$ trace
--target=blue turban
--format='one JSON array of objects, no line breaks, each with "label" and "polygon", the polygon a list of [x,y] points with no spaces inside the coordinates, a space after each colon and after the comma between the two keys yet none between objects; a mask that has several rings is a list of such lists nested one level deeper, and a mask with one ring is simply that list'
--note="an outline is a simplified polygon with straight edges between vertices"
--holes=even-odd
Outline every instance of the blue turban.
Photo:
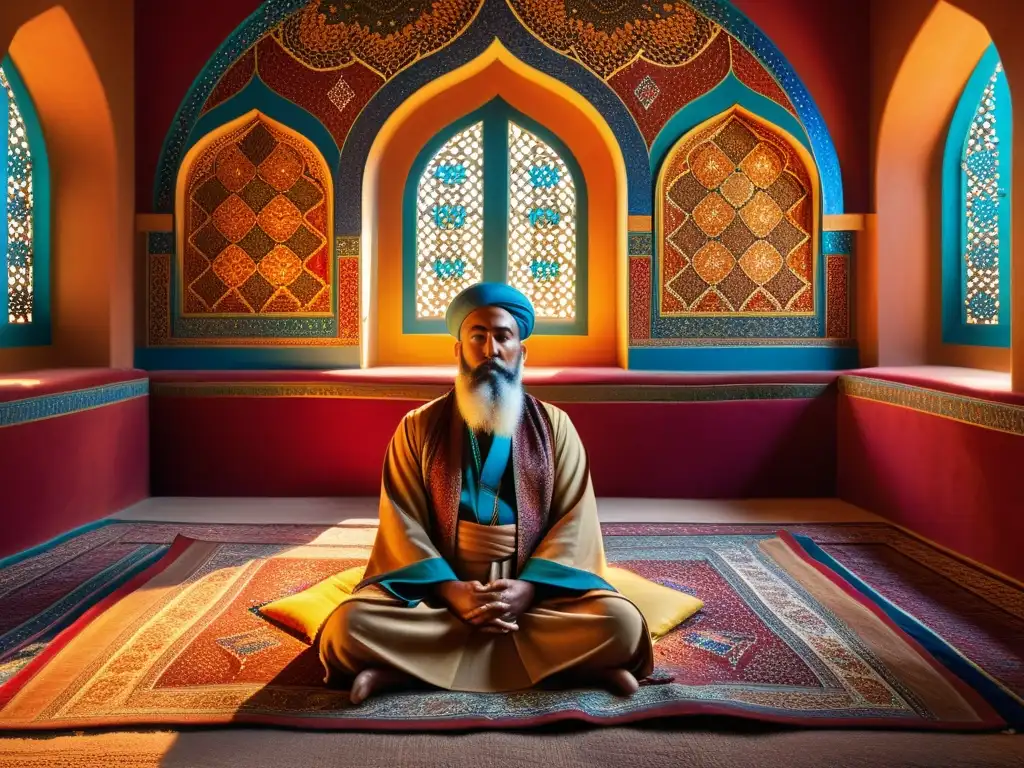
[{"label": "blue turban", "polygon": [[534,309],[528,298],[518,290],[504,283],[482,282],[466,288],[451,301],[446,313],[446,325],[452,336],[459,338],[461,326],[467,316],[477,309],[489,306],[499,307],[509,312],[517,323],[520,340],[525,340],[533,331],[535,319]]}]

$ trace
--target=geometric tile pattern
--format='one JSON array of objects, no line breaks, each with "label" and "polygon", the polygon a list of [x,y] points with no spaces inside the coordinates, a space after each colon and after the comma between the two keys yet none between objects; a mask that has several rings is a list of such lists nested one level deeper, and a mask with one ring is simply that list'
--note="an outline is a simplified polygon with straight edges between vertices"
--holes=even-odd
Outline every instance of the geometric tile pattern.
[{"label": "geometric tile pattern", "polygon": [[814,314],[813,188],[805,166],[788,142],[768,126],[732,111],[709,126],[681,139],[669,155],[658,186],[661,314],[665,316],[698,315],[810,315]]},{"label": "geometric tile pattern", "polygon": [[187,170],[182,268],[184,316],[239,315],[322,315],[332,313],[332,289],[327,202],[328,177],[320,153],[304,139],[279,129],[258,115],[244,125],[217,140],[199,154]]},{"label": "geometric tile pattern", "polygon": [[[341,68],[360,60],[388,80],[406,67],[450,42],[462,32],[476,15],[483,0],[408,0],[402,3],[376,3],[363,0],[343,3],[312,0],[299,11],[290,15],[275,29],[275,34],[291,55],[311,69],[326,70]],[[333,96],[332,101],[345,101],[344,97]]]},{"label": "geometric tile pattern", "polygon": [[[626,63],[639,57],[664,67],[672,67],[686,63],[701,53],[721,28],[684,3],[667,4],[655,3],[605,3],[593,2],[553,3],[546,0],[507,0],[521,22],[534,34],[559,51],[568,52],[603,79],[607,79]],[[656,96],[654,89],[648,97],[647,108]]]}]

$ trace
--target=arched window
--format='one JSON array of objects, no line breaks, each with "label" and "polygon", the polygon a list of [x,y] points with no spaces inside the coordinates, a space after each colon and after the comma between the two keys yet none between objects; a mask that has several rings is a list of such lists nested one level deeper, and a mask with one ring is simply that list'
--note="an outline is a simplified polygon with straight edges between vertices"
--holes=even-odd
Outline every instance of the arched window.
[{"label": "arched window", "polygon": [[550,131],[497,99],[447,127],[419,152],[407,180],[404,199],[403,322],[404,333],[444,333],[444,315],[449,303],[463,288],[480,281],[507,282],[530,298],[537,312],[536,333],[579,334],[587,333],[586,190],[581,170],[568,148]]},{"label": "arched window", "polygon": [[4,178],[3,193],[0,197],[0,257],[5,279],[0,295],[0,346],[44,345],[50,343],[49,291],[49,185],[47,161],[42,132],[31,100],[11,60],[8,56],[0,64],[0,112],[5,118],[0,130],[4,151],[0,158],[0,178]]},{"label": "arched window", "polygon": [[705,316],[718,317],[762,315],[787,316],[814,315],[818,305],[815,232],[817,215],[815,185],[807,166],[790,141],[774,128],[735,108],[695,128],[681,138],[666,157],[657,181],[657,249],[659,256],[659,311],[662,317]]},{"label": "arched window", "polygon": [[943,186],[943,340],[948,343],[1007,347],[1010,343],[1010,236],[1011,219],[1010,194],[1012,131],[1012,115],[1009,90],[997,50],[993,44],[985,52],[966,85],[952,120],[945,150]]}]

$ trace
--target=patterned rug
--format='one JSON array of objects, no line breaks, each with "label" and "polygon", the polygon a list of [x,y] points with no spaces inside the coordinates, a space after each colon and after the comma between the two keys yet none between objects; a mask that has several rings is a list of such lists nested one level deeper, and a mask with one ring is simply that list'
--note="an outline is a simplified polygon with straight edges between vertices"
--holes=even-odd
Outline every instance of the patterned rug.
[{"label": "patterned rug", "polygon": [[[847,547],[884,547],[898,540],[905,555],[935,577],[946,569],[966,566],[886,526],[799,526],[791,530],[814,538],[823,546],[760,526],[610,525],[605,529],[608,561],[705,600],[706,608],[656,644],[657,677],[674,681],[645,687],[629,700],[597,691],[536,690],[512,694],[457,694],[424,690],[382,696],[352,708],[345,693],[325,690],[315,650],[261,618],[257,607],[366,559],[375,531],[373,527],[115,524],[93,528],[0,569],[0,594],[32,595],[29,585],[61,572],[66,580],[86,554],[117,547],[149,558],[179,532],[203,541],[179,537],[159,561],[89,609],[29,662],[23,645],[18,673],[0,688],[0,729],[70,729],[97,726],[220,724],[241,722],[328,729],[464,729],[524,727],[567,718],[606,724],[685,714],[725,714],[806,726],[850,726],[958,730],[1004,729],[1007,719],[987,688],[1012,696],[1011,685],[987,673],[849,571],[828,552]],[[988,590],[987,605],[1021,599],[1018,592],[1003,593],[994,579],[972,568],[975,579],[961,579],[963,589]],[[928,603],[913,587],[891,598]],[[979,657],[993,650],[984,642],[973,642],[972,651]],[[1019,613],[999,627],[1020,632]],[[1018,681],[1019,665],[1004,674]]]}]

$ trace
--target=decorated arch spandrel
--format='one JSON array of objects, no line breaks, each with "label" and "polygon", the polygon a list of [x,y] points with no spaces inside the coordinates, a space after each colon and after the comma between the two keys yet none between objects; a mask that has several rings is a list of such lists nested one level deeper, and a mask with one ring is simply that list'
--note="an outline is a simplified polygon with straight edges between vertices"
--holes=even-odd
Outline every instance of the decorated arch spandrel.
[{"label": "decorated arch spandrel", "polygon": [[659,173],[656,194],[657,218],[656,249],[659,255],[658,313],[664,317],[703,316],[813,316],[818,308],[818,228],[820,202],[817,176],[807,152],[782,130],[737,107],[707,121],[681,137],[669,153]]}]

